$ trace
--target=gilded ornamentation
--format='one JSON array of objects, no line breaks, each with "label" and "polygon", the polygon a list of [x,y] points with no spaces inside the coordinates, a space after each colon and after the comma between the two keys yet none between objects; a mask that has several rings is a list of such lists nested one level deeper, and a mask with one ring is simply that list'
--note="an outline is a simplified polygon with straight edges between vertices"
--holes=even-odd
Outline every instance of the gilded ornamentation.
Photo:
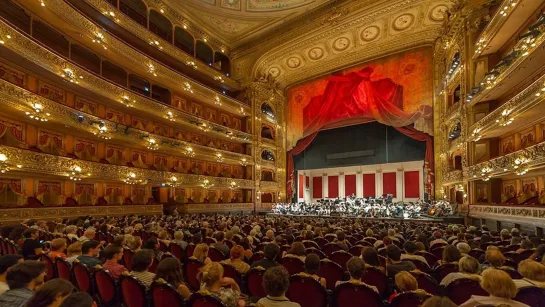
[{"label": "gilded ornamentation", "polygon": [[507,206],[493,206],[471,205],[469,208],[469,216],[473,218],[478,218],[498,220],[502,220],[515,221],[524,219],[525,222],[535,223],[537,225],[542,225],[545,217],[545,208],[539,207],[528,207],[522,208],[514,206],[509,207]]},{"label": "gilded ornamentation", "polygon": [[363,41],[368,42],[370,42],[374,40],[379,36],[380,32],[380,28],[377,26],[373,25],[366,28],[361,32],[360,37]]},{"label": "gilded ornamentation", "polygon": [[415,20],[415,16],[411,14],[405,13],[407,14],[403,14],[395,19],[393,23],[393,28],[396,30],[400,31],[405,30],[412,26]]}]

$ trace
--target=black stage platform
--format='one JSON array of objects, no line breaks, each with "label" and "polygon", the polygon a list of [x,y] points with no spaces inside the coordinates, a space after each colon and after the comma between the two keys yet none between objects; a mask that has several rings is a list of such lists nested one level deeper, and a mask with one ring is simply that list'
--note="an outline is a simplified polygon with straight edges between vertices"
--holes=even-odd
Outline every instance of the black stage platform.
[{"label": "black stage platform", "polygon": [[405,223],[403,222],[416,223],[424,223],[435,222],[449,224],[459,224],[464,225],[465,221],[464,217],[460,216],[440,217],[436,217],[428,216],[421,218],[410,218],[406,219],[402,218],[378,217],[366,217],[344,216],[329,216],[307,215],[301,215],[283,214],[279,214],[270,212],[265,214],[268,216],[280,217],[284,216],[306,218],[304,217],[325,218],[346,218],[377,221]]}]

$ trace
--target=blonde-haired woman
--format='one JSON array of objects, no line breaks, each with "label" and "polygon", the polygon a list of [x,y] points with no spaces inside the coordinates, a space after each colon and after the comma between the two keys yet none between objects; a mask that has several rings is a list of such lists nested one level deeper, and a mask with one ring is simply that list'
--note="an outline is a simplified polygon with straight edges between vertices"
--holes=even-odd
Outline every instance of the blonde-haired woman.
[{"label": "blonde-haired woman", "polygon": [[490,268],[482,272],[481,288],[488,292],[490,296],[478,296],[474,295],[467,301],[458,307],[474,307],[482,305],[491,305],[495,306],[502,305],[507,305],[511,307],[531,307],[523,303],[513,300],[516,297],[518,290],[510,276],[506,272],[496,269]]},{"label": "blonde-haired woman", "polygon": [[239,301],[240,293],[240,288],[236,282],[231,278],[223,277],[224,270],[220,263],[213,262],[206,265],[200,270],[201,278],[201,289],[209,292],[223,303],[227,307],[231,307],[244,306],[244,301]]},{"label": "blonde-haired woman", "polygon": [[403,271],[396,274],[394,280],[395,278],[395,285],[399,293],[397,291],[390,296],[389,300],[390,304],[394,298],[398,295],[402,293],[411,292],[423,297],[432,296],[424,290],[419,289],[418,283],[415,277],[411,273]]},{"label": "blonde-haired woman", "polygon": [[545,288],[545,265],[531,259],[527,259],[520,262],[518,266],[518,271],[523,277],[523,279],[517,279],[513,280],[517,288],[526,287],[534,287]]},{"label": "blonde-haired woman", "polygon": [[205,265],[206,265],[212,262],[208,255],[209,248],[207,244],[203,243],[201,243],[196,246],[194,250],[192,258],[196,259],[203,263]]}]

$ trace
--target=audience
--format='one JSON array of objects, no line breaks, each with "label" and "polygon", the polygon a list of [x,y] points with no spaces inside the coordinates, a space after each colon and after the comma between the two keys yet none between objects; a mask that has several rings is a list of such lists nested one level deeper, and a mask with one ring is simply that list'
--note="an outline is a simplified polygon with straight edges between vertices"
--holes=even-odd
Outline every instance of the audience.
[{"label": "audience", "polygon": [[183,231],[177,230],[179,231],[174,232],[174,238],[173,242],[178,245],[183,249],[181,250],[185,250],[188,244],[185,240],[184,242],[184,235]]},{"label": "audience", "polygon": [[62,279],[56,278],[58,279],[53,279],[44,283],[43,286],[38,289],[28,303],[27,307],[59,307],[64,300],[75,290],[74,286],[68,281]]},{"label": "audience", "polygon": [[534,287],[545,288],[545,265],[541,263],[535,261],[531,259],[527,259],[520,262],[518,266],[518,272],[522,275],[523,279],[515,279],[513,280],[517,288],[526,287]]},{"label": "audience", "polygon": [[285,294],[289,287],[289,274],[285,268],[281,266],[272,267],[266,271],[263,277],[263,286],[267,295],[265,298],[261,298],[258,302],[258,306],[269,307],[300,307],[299,303],[290,302],[288,298],[285,295]]},{"label": "audience", "polygon": [[443,278],[440,282],[440,286],[448,286],[452,282],[456,280],[465,278],[480,281],[481,279],[480,273],[481,269],[479,262],[474,258],[470,256],[463,256],[458,263],[459,272],[450,273]]},{"label": "audience", "polygon": [[66,261],[70,264],[72,265],[73,261],[82,255],[82,243],[80,242],[76,242],[68,246],[67,251],[67,256]]},{"label": "audience", "polygon": [[225,235],[223,231],[220,231],[215,234],[216,243],[213,244],[213,247],[218,250],[225,256],[229,255],[230,251],[229,247],[225,244],[224,239],[225,241]]},{"label": "audience", "polygon": [[129,273],[141,281],[145,286],[150,287],[152,283],[155,278],[156,274],[148,271],[149,267],[152,265],[154,256],[153,252],[150,250],[140,250],[134,254],[132,261],[132,266],[131,264],[132,271]]},{"label": "audience", "polygon": [[493,268],[483,271],[482,276],[481,286],[490,296],[480,296],[472,295],[470,299],[461,305],[459,307],[474,307],[482,305],[488,305],[497,306],[503,304],[512,307],[530,307],[527,305],[513,300],[516,296],[518,290],[510,276],[506,272]]},{"label": "audience", "polygon": [[10,289],[0,296],[0,307],[26,307],[28,303],[34,294],[34,292],[42,286],[44,282],[46,268],[44,263],[34,260],[28,260],[11,267],[8,271],[6,278],[7,283]]},{"label": "audience", "polygon": [[377,269],[384,273],[386,272],[386,271],[385,267],[381,265],[378,256],[378,254],[375,248],[369,247],[365,247],[362,249],[361,258],[364,260],[366,268],[372,267]]},{"label": "audience", "polygon": [[79,241],[84,243],[85,242],[92,240],[94,240],[96,233],[95,229],[93,228],[88,228],[84,233],[78,240]]},{"label": "audience", "polygon": [[305,262],[306,254],[306,250],[304,245],[300,242],[294,242],[291,246],[291,248],[286,252],[288,253],[284,256],[287,257],[296,258],[300,260],[304,263]]},{"label": "audience", "polygon": [[205,265],[206,265],[212,262],[208,255],[209,248],[207,244],[205,243],[201,243],[196,246],[194,250],[192,258],[196,259]]},{"label": "audience", "polygon": [[271,243],[266,245],[263,251],[264,253],[264,258],[258,261],[252,263],[251,266],[252,268],[257,267],[261,267],[266,270],[272,267],[279,265],[279,264],[276,260],[280,253],[280,249],[279,246],[273,243]]},{"label": "audience", "polygon": [[389,302],[391,303],[394,298],[398,295],[402,293],[411,292],[424,297],[431,295],[424,290],[418,288],[418,283],[415,277],[408,272],[403,271],[396,274],[395,279],[395,286],[398,291],[394,292],[390,297]]},{"label": "audience", "polygon": [[132,236],[128,241],[127,239],[127,247],[135,253],[141,250],[142,245],[142,241],[141,237],[136,236]]},{"label": "audience", "polygon": [[24,241],[21,248],[23,259],[37,259],[40,254],[44,253],[44,248],[43,243],[40,242],[39,237],[39,231],[34,228],[27,228],[23,233]]},{"label": "audience", "polygon": [[80,263],[85,265],[89,268],[93,268],[97,265],[102,265],[102,261],[97,258],[100,252],[100,242],[94,240],[90,240],[82,243],[82,255],[77,257],[77,259]]},{"label": "audience", "polygon": [[5,255],[0,257],[0,295],[4,293],[10,289],[8,284],[6,280],[8,271],[9,271],[11,267],[15,266],[15,265],[23,262],[23,259],[21,255]]},{"label": "audience", "polygon": [[64,300],[59,307],[97,307],[97,304],[89,294],[85,292],[75,292],[71,294],[66,298]]},{"label": "audience", "polygon": [[226,260],[222,261],[222,263],[233,266],[239,273],[243,274],[247,273],[250,269],[250,265],[245,262],[244,261],[244,251],[243,247],[239,245],[234,245],[230,252],[230,258]]},{"label": "audience", "polygon": [[409,271],[416,270],[416,266],[412,262],[406,261],[401,261],[401,251],[398,247],[394,245],[387,246],[387,261],[386,268],[387,276],[394,278],[397,273],[404,271]]},{"label": "audience", "polygon": [[448,298],[446,297],[437,296],[433,296],[425,301],[421,306],[422,307],[457,307],[457,305]]},{"label": "audience", "polygon": [[406,241],[403,246],[405,253],[401,255],[401,260],[416,260],[426,264],[427,265],[429,265],[427,261],[423,256],[414,254],[418,251],[416,244],[415,243],[411,241]]},{"label": "audience", "polygon": [[183,274],[181,265],[178,259],[172,257],[168,257],[161,261],[157,267],[156,275],[154,280],[158,280],[161,279],[170,284],[186,299],[190,298],[191,293],[189,289],[185,283],[183,278]]},{"label": "audience", "polygon": [[123,259],[123,248],[114,244],[112,244],[107,246],[104,250],[104,256],[106,260],[102,267],[110,272],[111,275],[117,280],[123,273],[128,271],[124,266],[118,263]]},{"label": "audience", "polygon": [[325,288],[327,284],[326,279],[317,275],[319,271],[320,267],[320,259],[318,255],[312,253],[308,255],[307,254],[305,261],[304,272],[300,273],[300,275],[312,278],[319,282],[324,288]]},{"label": "audience", "polygon": [[345,283],[349,283],[366,286],[377,293],[379,293],[377,287],[367,284],[361,281],[361,277],[362,278],[365,271],[365,265],[364,261],[360,258],[356,257],[352,257],[346,264],[347,268],[350,278],[348,281],[336,281],[336,287],[341,285]]},{"label": "audience", "polygon": [[53,260],[54,260],[58,257],[63,258],[67,258],[67,256],[64,252],[67,246],[66,239],[62,238],[59,238],[52,240],[50,244],[51,246],[51,250],[48,255]]},{"label": "audience", "polygon": [[440,264],[458,264],[458,262],[462,256],[461,257],[461,252],[459,251],[457,247],[450,245],[446,245],[443,250],[442,256],[442,260],[437,261]]},{"label": "audience", "polygon": [[231,307],[244,306],[244,301],[239,301],[240,293],[240,288],[236,282],[232,278],[224,277],[224,270],[220,263],[213,262],[206,265],[200,270],[201,274],[201,290],[209,291],[212,295],[219,299],[226,307]]},{"label": "audience", "polygon": [[483,265],[483,270],[490,268],[503,269],[513,269],[511,268],[503,265],[506,261],[506,259],[499,249],[494,246],[490,246],[487,250],[485,254],[485,259],[486,263],[484,264]]}]

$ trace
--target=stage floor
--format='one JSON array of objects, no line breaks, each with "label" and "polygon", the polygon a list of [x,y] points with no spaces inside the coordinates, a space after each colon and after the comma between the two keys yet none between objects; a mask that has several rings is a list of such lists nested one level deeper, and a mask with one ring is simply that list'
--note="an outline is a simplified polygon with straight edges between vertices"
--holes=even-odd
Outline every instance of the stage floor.
[{"label": "stage floor", "polygon": [[330,216],[308,215],[279,214],[270,212],[271,213],[267,213],[267,216],[274,216],[281,217],[279,216],[302,217],[329,218],[346,218],[366,220],[394,222],[412,222],[421,223],[436,222],[443,223],[460,224],[464,224],[464,218],[460,216],[442,217],[436,217],[416,218],[418,219],[412,218],[406,219],[402,218],[382,217],[365,217],[343,216]]}]

